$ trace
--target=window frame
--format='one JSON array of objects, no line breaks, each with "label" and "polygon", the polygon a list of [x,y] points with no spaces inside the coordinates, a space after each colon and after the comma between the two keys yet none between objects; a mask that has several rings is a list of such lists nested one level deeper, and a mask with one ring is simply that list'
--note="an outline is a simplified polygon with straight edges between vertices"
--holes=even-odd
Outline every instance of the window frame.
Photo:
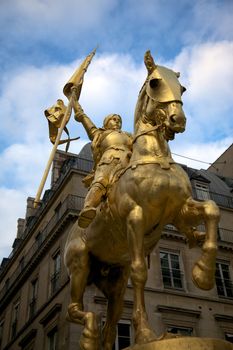
[{"label": "window frame", "polygon": [[[51,350],[57,350],[58,348],[58,327],[56,326],[54,327],[50,330],[49,331],[47,334],[47,344],[46,349]],[[52,344],[50,343],[51,339],[52,340],[55,342]],[[55,339],[51,337],[54,337],[55,335]],[[50,346],[52,345],[52,347]]]},{"label": "window frame", "polygon": [[[127,346],[131,346],[132,344],[132,333],[131,322],[128,320],[119,320],[117,324],[116,331],[116,337],[114,345],[114,350],[118,350],[125,349],[125,347],[120,349],[119,346],[119,338],[125,338],[129,339],[129,345]],[[124,336],[120,335],[119,334],[119,325],[122,325],[120,324],[127,325],[129,328],[129,337]]]},{"label": "window frame", "polygon": [[0,321],[0,349],[2,344],[3,339],[4,327],[5,323],[5,319],[3,318],[1,318]]},{"label": "window frame", "polygon": [[[52,296],[59,288],[61,284],[61,275],[62,265],[61,250],[59,249],[57,249],[55,253],[52,255],[53,271],[50,278],[50,290]],[[56,259],[59,257],[59,260]]]},{"label": "window frame", "polygon": [[35,241],[37,245],[38,250],[41,246],[43,242],[43,235],[42,231],[40,231],[36,234],[35,239]]},{"label": "window frame", "polygon": [[11,321],[10,336],[11,340],[15,339],[15,338],[17,334],[18,323],[20,310],[20,301],[19,299],[13,304],[12,309],[12,316]]},{"label": "window frame", "polygon": [[199,200],[205,201],[210,199],[210,192],[209,185],[206,183],[201,181],[195,180],[194,184],[197,198]]},{"label": "window frame", "polygon": [[[231,275],[230,267],[230,263],[227,261],[217,261],[216,264],[216,269],[215,278],[217,293],[220,298],[226,298],[233,299],[233,285]],[[223,269],[223,265],[227,267],[227,270],[225,270],[225,272],[227,271],[229,277],[228,279],[225,278]],[[227,287],[227,283],[226,282],[230,283],[229,284],[229,287]],[[230,296],[228,290],[228,289],[231,291]],[[220,293],[221,289],[222,288],[223,293]],[[219,278],[217,275],[219,271]],[[220,283],[217,283],[217,281],[220,281]],[[218,267],[222,266],[221,267],[221,268]]]},{"label": "window frame", "polygon": [[37,307],[37,301],[38,295],[39,281],[38,276],[31,280],[30,285],[30,292],[29,307],[28,318],[29,320],[33,317],[35,316]]},{"label": "window frame", "polygon": [[[178,326],[176,325],[172,326],[174,325],[168,325],[167,328],[167,332],[174,334],[178,334],[184,336],[191,336],[189,337],[193,336],[194,331],[193,327]],[[186,330],[190,330],[191,332],[191,334],[186,334],[182,332],[172,332],[168,329]]]},{"label": "window frame", "polygon": [[[124,348],[121,348],[119,349],[119,330],[118,326],[121,324],[123,324],[129,326],[129,345],[127,345],[127,347],[132,345],[133,334],[132,323],[130,320],[126,319],[120,319],[117,324],[116,327],[116,336],[115,341],[112,348],[113,350],[122,350],[126,348],[124,344]],[[102,326],[103,328],[106,321],[106,317],[102,318]],[[121,336],[120,334],[120,338],[122,338],[125,336]]]},{"label": "window frame", "polygon": [[[184,273],[182,269],[181,268],[181,259],[180,252],[176,252],[169,250],[160,248],[159,251],[160,263],[162,279],[164,288],[167,289],[185,290],[184,279]],[[166,269],[162,265],[162,259],[161,254],[167,254],[168,256],[168,266],[167,270],[170,274],[166,275],[162,272]],[[179,269],[174,269],[172,266],[171,255],[177,256],[178,258],[177,263],[178,261]],[[179,274],[179,278],[181,286],[182,287],[175,285],[175,279],[179,280],[178,279],[178,277],[174,276],[174,271],[178,272]],[[165,278],[170,278],[171,283],[168,285],[165,284]]]},{"label": "window frame", "polygon": [[231,343],[233,343],[233,333],[229,332],[224,332],[225,340]]}]

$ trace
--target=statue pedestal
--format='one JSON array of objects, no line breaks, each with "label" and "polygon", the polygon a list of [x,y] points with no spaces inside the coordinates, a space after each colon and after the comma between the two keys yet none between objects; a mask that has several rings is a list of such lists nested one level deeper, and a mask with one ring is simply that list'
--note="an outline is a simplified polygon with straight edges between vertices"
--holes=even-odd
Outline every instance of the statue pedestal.
[{"label": "statue pedestal", "polygon": [[138,345],[137,344],[133,346],[125,348],[124,350],[233,350],[233,344],[223,340],[219,339],[208,338],[186,337],[179,337],[181,338],[166,339],[158,341],[154,341],[146,344]]}]

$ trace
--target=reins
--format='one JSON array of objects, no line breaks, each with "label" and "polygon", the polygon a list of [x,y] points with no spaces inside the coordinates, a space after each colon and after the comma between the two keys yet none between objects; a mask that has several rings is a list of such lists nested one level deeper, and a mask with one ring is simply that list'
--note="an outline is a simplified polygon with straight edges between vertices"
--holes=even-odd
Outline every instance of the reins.
[{"label": "reins", "polygon": [[133,141],[134,144],[138,138],[149,133],[158,129],[162,126],[162,124],[158,124],[160,125],[157,125],[153,127],[138,134],[134,136]]}]

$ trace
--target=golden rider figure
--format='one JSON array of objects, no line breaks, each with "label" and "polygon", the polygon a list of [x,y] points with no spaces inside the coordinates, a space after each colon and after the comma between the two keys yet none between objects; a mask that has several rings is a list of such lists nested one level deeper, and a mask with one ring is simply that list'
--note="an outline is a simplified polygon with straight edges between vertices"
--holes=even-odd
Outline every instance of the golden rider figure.
[{"label": "golden rider figure", "polygon": [[89,226],[96,214],[96,209],[106,195],[107,194],[107,190],[115,173],[121,169],[125,168],[129,162],[132,151],[132,135],[121,130],[122,120],[120,116],[116,114],[111,114],[105,117],[102,128],[97,128],[88,116],[84,112],[78,101],[74,102],[75,120],[82,123],[86,131],[89,138],[92,142],[92,148],[94,163],[93,176],[88,176],[90,185],[89,190],[85,199],[84,207],[79,216],[78,223],[80,227],[85,228]]}]

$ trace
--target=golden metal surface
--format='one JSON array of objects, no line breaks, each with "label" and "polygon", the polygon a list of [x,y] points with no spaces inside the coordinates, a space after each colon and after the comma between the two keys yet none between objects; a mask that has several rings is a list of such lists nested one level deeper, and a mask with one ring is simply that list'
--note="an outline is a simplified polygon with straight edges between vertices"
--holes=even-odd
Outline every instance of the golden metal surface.
[{"label": "golden metal surface", "polygon": [[[164,67],[157,66],[148,50],[145,55],[145,64],[149,73],[139,95],[135,111],[134,130],[133,136],[121,131],[121,117],[114,115],[108,116],[102,128],[97,129],[90,118],[86,116],[78,102],[79,92],[76,88],[76,100],[73,104],[75,119],[83,124],[92,143],[95,165],[92,175],[89,179],[90,187],[85,203],[85,208],[71,230],[65,248],[65,261],[70,278],[71,290],[71,301],[67,317],[70,321],[84,324],[82,348],[92,350],[98,348],[99,341],[91,331],[85,320],[86,313],[83,309],[83,296],[87,283],[95,283],[108,300],[107,316],[102,336],[102,349],[111,350],[115,339],[117,323],[121,315],[124,293],[130,275],[134,292],[133,322],[135,330],[135,343],[141,345],[156,340],[156,336],[148,321],[144,297],[144,289],[147,278],[147,268],[145,257],[153,250],[160,238],[164,225],[171,224],[187,237],[191,246],[198,245],[204,236],[195,227],[201,223],[205,223],[206,231],[199,258],[194,265],[192,275],[194,283],[202,289],[209,290],[215,285],[215,262],[217,247],[216,237],[219,218],[219,210],[216,204],[210,200],[199,202],[192,198],[191,184],[186,173],[172,158],[168,143],[176,134],[185,131],[186,118],[183,111],[181,96],[184,89],[178,81],[179,74]],[[85,345],[85,333],[89,336]],[[89,337],[93,335],[91,342]]]},{"label": "golden metal surface", "polygon": [[59,145],[61,136],[64,128],[66,124],[68,119],[70,118],[71,111],[72,98],[71,98],[67,108],[66,107],[65,112],[62,119],[60,127],[57,133],[57,134],[53,147],[49,158],[43,175],[34,201],[34,208],[37,208],[40,203],[40,197],[42,192],[49,173],[58,145]]},{"label": "golden metal surface", "polygon": [[181,350],[233,350],[233,345],[226,341],[218,339],[205,338],[187,337],[180,337],[182,338],[166,339],[168,340],[157,341],[146,344],[141,345],[137,345],[125,348],[124,350]]},{"label": "golden metal surface", "polygon": [[[49,123],[49,133],[51,142],[54,144],[43,175],[35,198],[34,203],[34,208],[37,208],[40,203],[40,198],[52,164],[58,145],[66,142],[70,142],[71,139],[61,141],[60,139],[63,131],[66,127],[71,115],[73,103],[73,95],[77,100],[81,92],[84,76],[85,73],[92,59],[95,54],[96,50],[94,50],[87,56],[64,87],[63,91],[66,96],[69,100],[68,107],[65,106],[62,100],[58,99],[56,104],[50,108],[44,111]],[[68,135],[69,136],[68,130],[66,128]],[[74,140],[79,138],[75,138]]]},{"label": "golden metal surface", "polygon": [[[50,140],[53,144],[57,141],[56,140],[59,130],[60,127],[61,129],[62,122],[67,109],[67,108],[64,104],[63,100],[59,99],[58,99],[56,103],[51,107],[47,109],[46,109],[44,113],[48,121],[49,127],[49,136]],[[70,138],[69,132],[66,126],[64,126],[64,130],[69,138],[63,140],[59,140],[58,144],[62,144],[66,143],[66,151],[68,151],[71,140],[72,141],[79,139],[79,137],[74,138]],[[66,125],[69,121],[71,114],[71,109],[69,114],[68,112],[67,118],[65,118],[66,122]]]},{"label": "golden metal surface", "polygon": [[103,128],[97,128],[88,116],[83,111],[77,100],[74,105],[75,113],[75,119],[83,124],[83,125],[86,130],[89,137],[92,141],[93,158],[95,163],[94,167],[93,176],[89,190],[85,200],[84,207],[79,216],[78,223],[80,227],[85,228],[92,222],[96,214],[96,209],[106,195],[110,185],[114,182],[116,177],[128,164],[132,153],[133,139],[129,133],[121,131],[122,120],[120,116],[116,114],[111,114],[104,118]]}]

